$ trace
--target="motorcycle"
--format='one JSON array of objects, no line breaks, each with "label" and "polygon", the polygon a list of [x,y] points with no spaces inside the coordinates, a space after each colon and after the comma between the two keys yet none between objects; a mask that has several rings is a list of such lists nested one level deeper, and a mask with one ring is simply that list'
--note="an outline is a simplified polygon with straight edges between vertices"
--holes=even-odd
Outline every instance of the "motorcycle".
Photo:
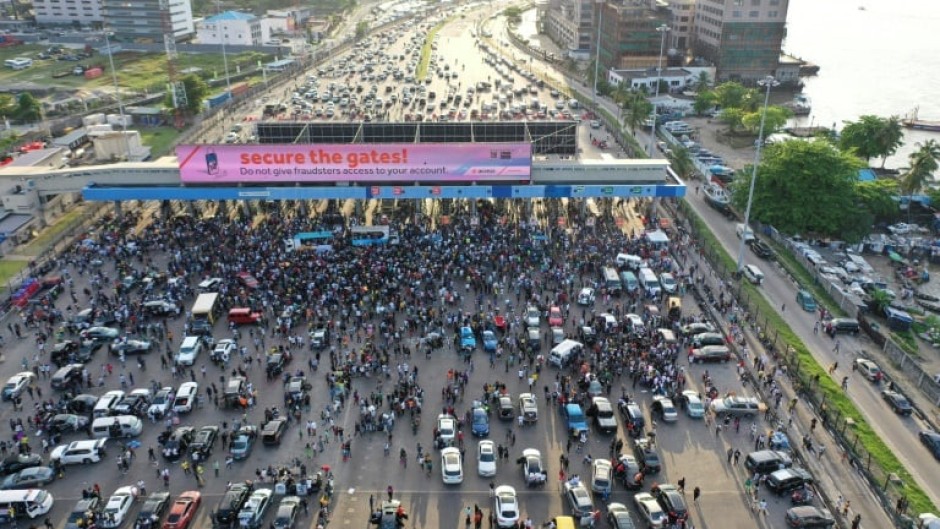
[{"label": "motorcycle", "polygon": [[815,494],[811,488],[805,486],[796,490],[791,494],[791,503],[794,505],[804,505],[811,504],[815,497]]}]

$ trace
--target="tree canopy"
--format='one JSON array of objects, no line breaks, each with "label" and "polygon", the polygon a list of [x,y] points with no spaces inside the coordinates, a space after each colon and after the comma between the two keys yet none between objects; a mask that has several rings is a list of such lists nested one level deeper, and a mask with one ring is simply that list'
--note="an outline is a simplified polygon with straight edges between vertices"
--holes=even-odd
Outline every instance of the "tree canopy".
[{"label": "tree canopy", "polygon": [[[209,87],[202,78],[194,74],[189,74],[181,78],[186,92],[187,102],[186,112],[190,114],[197,114],[202,111],[203,103],[209,92]],[[166,107],[173,108],[172,94],[168,90],[164,102]]]},{"label": "tree canopy", "polygon": [[[869,231],[873,216],[862,204],[856,192],[857,172],[864,165],[855,157],[839,150],[827,142],[793,140],[771,145],[765,149],[757,172],[752,209],[752,218],[771,225],[784,233],[832,237],[852,242],[859,240]],[[731,186],[733,204],[741,211],[745,210],[752,170],[740,171]]]},{"label": "tree canopy", "polygon": [[846,151],[851,152],[868,163],[870,159],[878,157],[882,158],[881,164],[883,168],[887,157],[895,153],[903,143],[903,131],[900,120],[896,115],[886,118],[873,115],[862,115],[857,122],[846,122],[841,132],[839,147]]},{"label": "tree canopy", "polygon": [[42,116],[41,111],[41,102],[30,93],[24,92],[16,96],[8,94],[0,94],[0,117],[8,118],[12,120],[31,122],[40,120]]},{"label": "tree canopy", "polygon": [[[765,137],[778,131],[783,128],[792,113],[789,109],[779,106],[772,105],[766,108],[766,116],[764,119],[764,133]],[[754,134],[758,134],[762,117],[762,109],[760,108],[752,112],[744,113],[741,117],[741,125]]]}]

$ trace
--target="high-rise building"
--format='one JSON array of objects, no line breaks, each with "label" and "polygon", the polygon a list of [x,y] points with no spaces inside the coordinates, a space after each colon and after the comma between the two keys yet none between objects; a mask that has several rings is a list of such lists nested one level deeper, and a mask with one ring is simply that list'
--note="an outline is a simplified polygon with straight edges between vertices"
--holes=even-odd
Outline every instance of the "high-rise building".
[{"label": "high-rise building", "polygon": [[696,0],[694,37],[693,44],[694,55],[705,58],[717,67],[717,82],[732,80],[750,83],[775,73],[780,60],[789,0]]},{"label": "high-rise building", "polygon": [[595,11],[594,6],[595,0],[551,0],[545,14],[545,29],[550,38],[557,44],[565,49],[569,56],[578,59],[587,59],[593,56],[595,42],[594,23]]},{"label": "high-rise building", "polygon": [[671,19],[669,23],[670,30],[667,39],[666,46],[680,55],[684,55],[684,51],[690,50],[694,28],[694,13],[696,0],[667,0],[668,8],[671,14]]},{"label": "high-rise building", "polygon": [[[601,31],[599,59],[601,67],[605,70],[616,69],[649,68],[658,67],[662,45],[662,34],[655,29],[663,24],[668,25],[672,15],[664,3],[646,0],[621,0],[617,2],[606,2],[602,4],[599,22]],[[662,64],[665,68],[665,56]],[[668,48],[668,34],[666,42]]]},{"label": "high-rise building", "polygon": [[165,2],[168,7],[171,30],[177,41],[189,39],[195,32],[190,0],[102,0],[105,25],[119,38],[135,42],[148,42],[161,43],[164,39],[164,9],[160,5]]},{"label": "high-rise building", "polygon": [[83,26],[93,26],[100,25],[103,21],[101,0],[33,0],[33,7],[35,19],[38,24],[79,24]]}]

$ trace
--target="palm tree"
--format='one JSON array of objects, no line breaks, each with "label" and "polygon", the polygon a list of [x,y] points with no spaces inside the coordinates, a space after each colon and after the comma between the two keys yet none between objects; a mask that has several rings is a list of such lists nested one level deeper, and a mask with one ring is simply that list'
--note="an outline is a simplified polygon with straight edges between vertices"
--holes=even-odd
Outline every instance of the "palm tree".
[{"label": "palm tree", "polygon": [[702,70],[698,76],[695,82],[695,91],[700,93],[708,89],[710,84],[710,79],[708,73]]},{"label": "palm tree", "polygon": [[921,191],[933,177],[933,173],[940,167],[940,145],[936,140],[930,139],[925,142],[916,144],[917,149],[909,155],[910,165],[901,176],[900,188],[909,195],[908,211],[910,221],[911,210],[910,203],[914,195]]},{"label": "palm tree", "polygon": [[644,122],[652,114],[652,104],[640,93],[635,93],[629,105],[624,114],[624,124],[630,127],[631,134],[635,135],[636,127]]},{"label": "palm tree", "polygon": [[695,170],[695,167],[690,154],[687,148],[680,146],[675,146],[671,150],[671,152],[668,157],[673,168],[677,175],[684,180],[688,180],[693,174]]}]

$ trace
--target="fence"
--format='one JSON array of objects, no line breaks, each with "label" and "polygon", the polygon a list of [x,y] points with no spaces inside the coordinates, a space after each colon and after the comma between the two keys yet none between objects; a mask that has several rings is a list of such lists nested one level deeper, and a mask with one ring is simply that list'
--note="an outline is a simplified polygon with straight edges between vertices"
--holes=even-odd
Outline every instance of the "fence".
[{"label": "fence", "polygon": [[[850,417],[846,417],[832,405],[826,392],[820,385],[821,374],[825,376],[820,365],[814,360],[808,362],[800,358],[796,351],[779,336],[779,331],[748,292],[735,277],[736,269],[727,267],[716,248],[705,246],[702,250],[703,256],[711,265],[716,275],[726,286],[725,292],[731,296],[746,313],[746,323],[757,333],[769,355],[781,365],[803,403],[811,407],[844,450],[851,466],[865,478],[884,509],[899,527],[910,527],[910,521],[903,515],[898,515],[895,509],[897,500],[903,496],[897,476],[888,473],[876,463],[871,454],[864,447],[859,437],[854,430],[855,421]],[[703,241],[703,227],[690,221],[690,233],[699,240]],[[688,204],[681,202],[678,209],[681,214],[688,216]]]}]

